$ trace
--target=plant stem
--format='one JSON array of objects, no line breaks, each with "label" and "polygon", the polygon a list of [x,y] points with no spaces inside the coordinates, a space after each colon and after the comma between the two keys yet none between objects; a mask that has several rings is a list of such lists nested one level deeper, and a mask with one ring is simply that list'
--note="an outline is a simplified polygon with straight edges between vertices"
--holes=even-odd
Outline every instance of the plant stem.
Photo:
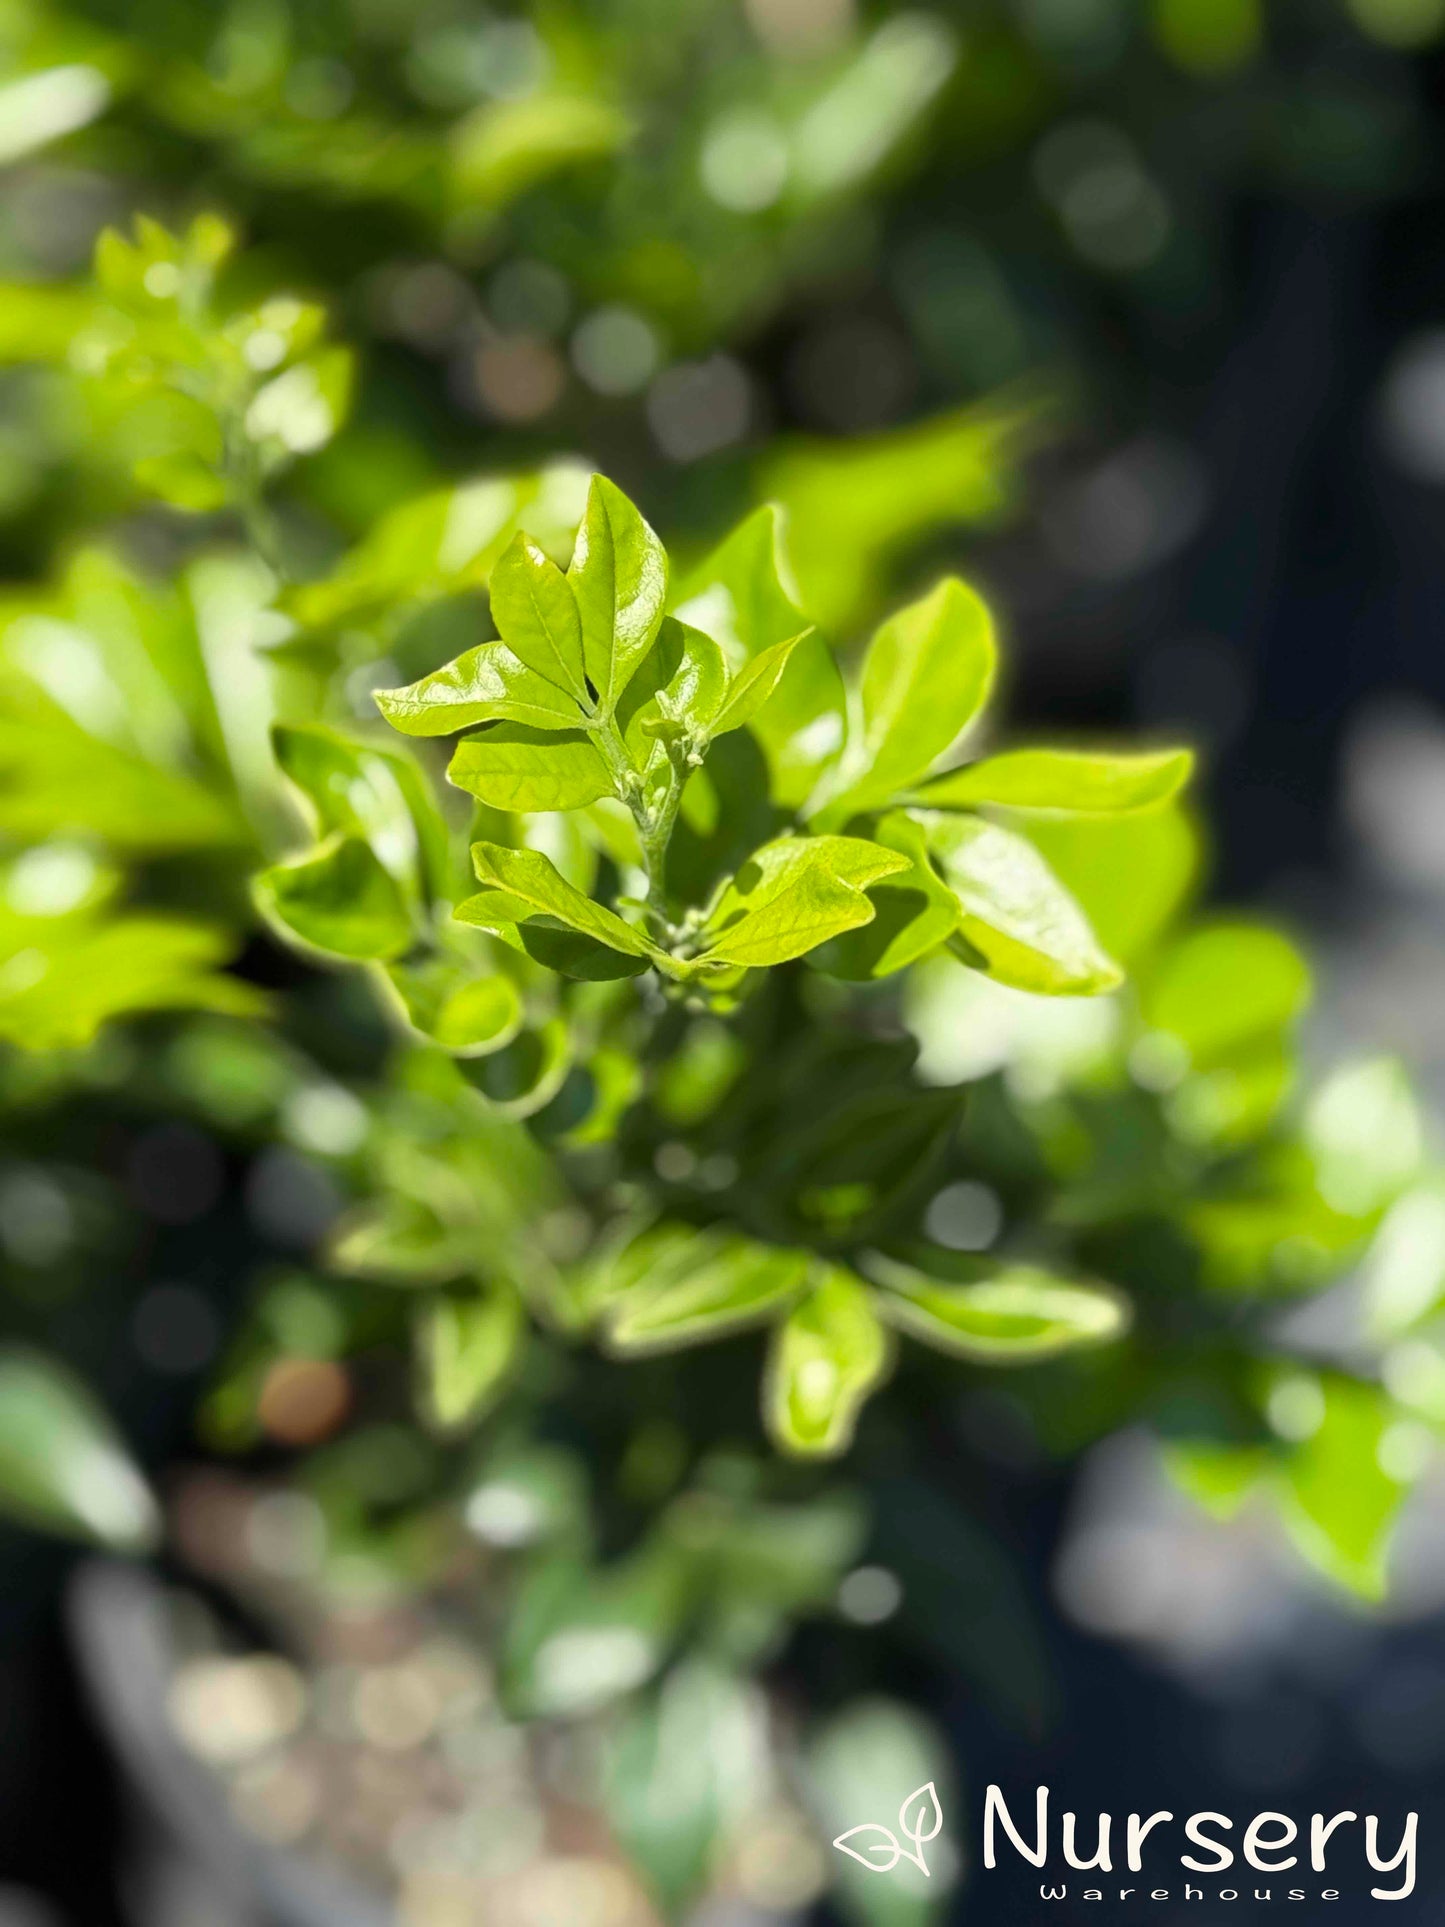
[{"label": "plant stem", "polygon": [[636,826],[647,880],[647,905],[663,939],[671,943],[677,936],[664,883],[666,856],[679,811],[686,770],[670,747],[668,751],[668,783],[660,799],[650,803],[641,773],[636,767],[613,717],[599,718],[594,737],[610,771],[616,795],[627,805]]}]

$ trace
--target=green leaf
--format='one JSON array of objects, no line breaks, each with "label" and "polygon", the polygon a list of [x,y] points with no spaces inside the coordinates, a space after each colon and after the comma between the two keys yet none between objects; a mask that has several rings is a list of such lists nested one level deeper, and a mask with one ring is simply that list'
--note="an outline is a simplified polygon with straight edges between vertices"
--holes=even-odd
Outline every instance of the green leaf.
[{"label": "green leaf", "polygon": [[612,793],[612,780],[604,760],[587,734],[540,731],[520,724],[502,723],[459,742],[447,772],[449,782],[495,808],[506,811],[535,812],[580,809]]},{"label": "green leaf", "polygon": [[390,964],[384,972],[413,1028],[458,1054],[481,1055],[505,1046],[517,1033],[524,1017],[520,993],[511,979],[503,975],[477,976],[445,957],[418,964]]},{"label": "green leaf", "polygon": [[881,1317],[921,1342],[942,1351],[996,1365],[1028,1363],[1119,1337],[1127,1325],[1127,1307],[1116,1294],[1099,1286],[1076,1284],[1029,1265],[1011,1265],[974,1283],[942,1284],[913,1269],[879,1256],[868,1262],[869,1274],[889,1290],[875,1301]]},{"label": "green leaf", "polygon": [[757,1244],[741,1238],[697,1233],[683,1243],[670,1235],[670,1227],[660,1227],[642,1240],[653,1257],[632,1255],[630,1267],[637,1282],[613,1303],[608,1331],[610,1345],[622,1354],[670,1350],[707,1341],[768,1317],[799,1290],[810,1262],[805,1253]]},{"label": "green leaf", "polygon": [[664,617],[655,642],[618,705],[616,714],[635,762],[645,769],[659,740],[669,735],[676,739],[688,735],[705,742],[728,690],[728,675],[721,649],[712,638],[672,617]]},{"label": "green leaf", "polygon": [[771,1434],[783,1450],[801,1457],[831,1457],[844,1452],[851,1441],[861,1407],[884,1376],[891,1356],[887,1334],[877,1317],[869,1290],[848,1272],[830,1266],[775,1334],[767,1374],[764,1411]]},{"label": "green leaf", "polygon": [[601,475],[592,477],[586,509],[567,577],[581,617],[586,672],[604,716],[612,714],[631,677],[651,649],[664,613],[668,565],[661,542],[625,495]]},{"label": "green leaf", "polygon": [[869,897],[875,912],[872,922],[833,940],[812,954],[811,964],[832,976],[849,981],[870,981],[898,972],[946,941],[959,925],[959,907],[952,890],[940,879],[929,858],[923,827],[904,811],[893,811],[879,821],[874,835],[878,844],[907,858],[909,866],[870,888]]},{"label": "green leaf", "polygon": [[509,721],[548,731],[576,730],[584,719],[575,700],[520,661],[504,643],[494,642],[480,645],[412,685],[375,692],[375,701],[386,720],[404,734],[427,737],[453,734],[486,722]]},{"label": "green leaf", "polygon": [[1112,990],[1122,979],[1118,966],[1101,950],[1082,911],[1028,840],[979,818],[931,813],[916,818],[925,828],[928,846],[959,906],[959,932],[969,948],[965,960],[1006,984],[1037,993],[1083,995]]},{"label": "green leaf", "polygon": [[783,837],[754,852],[728,885],[704,928],[702,962],[754,967],[779,963],[799,956],[832,937],[871,921],[875,909],[865,893],[869,885],[908,869],[908,857],[858,837]]},{"label": "green leaf", "polygon": [[493,621],[503,641],[523,664],[585,706],[589,703],[584,664],[581,621],[570,583],[550,557],[521,531],[492,569],[489,590]]},{"label": "green leaf", "polygon": [[452,136],[453,189],[462,201],[496,209],[563,168],[609,156],[628,142],[632,123],[618,108],[591,92],[549,90],[484,102],[457,125]]},{"label": "green leaf", "polygon": [[733,680],[721,708],[712,723],[711,735],[718,736],[752,723],[762,708],[775,694],[795,650],[813,631],[805,630],[770,647],[748,661]]},{"label": "green leaf", "polygon": [[140,486],[170,506],[188,513],[212,513],[226,506],[230,498],[230,489],[225,479],[196,453],[179,452],[142,459],[134,465],[134,476]]},{"label": "green leaf", "polygon": [[327,1265],[339,1273],[406,1286],[435,1284],[457,1278],[472,1269],[463,1241],[426,1206],[413,1198],[390,1196],[377,1203],[367,1203],[348,1213],[328,1243]]},{"label": "green leaf", "polygon": [[750,726],[768,761],[772,796],[782,808],[798,809],[811,794],[822,772],[836,759],[844,740],[845,691],[837,665],[822,636],[810,631],[785,583],[780,548],[781,514],[775,505],[765,505],[746,518],[689,577],[675,613],[718,639],[736,668],[797,637],[781,679],[766,707],[753,715]]},{"label": "green leaf", "polygon": [[1055,875],[1080,905],[1105,952],[1127,965],[1151,948],[1191,894],[1200,868],[1201,835],[1192,820],[1178,804],[1106,818],[1033,816],[1016,826],[1040,852]]},{"label": "green leaf", "polygon": [[676,1634],[689,1599],[689,1572],[671,1546],[645,1544],[638,1552],[604,1567],[588,1567],[575,1558],[555,1559],[535,1567],[517,1593],[507,1619],[501,1661],[504,1705],[524,1718],[578,1717],[593,1712],[639,1687],[656,1672]]},{"label": "green leaf", "polygon": [[[627,958],[631,963],[620,971],[613,965],[608,974],[631,974],[663,960],[662,953],[637,929],[566,882],[547,857],[532,850],[515,850],[484,842],[471,846],[475,871],[486,888],[460,905],[455,913],[459,921],[484,928],[522,947],[543,963],[558,955],[577,963],[589,960],[597,949]],[[549,966],[574,975],[562,962],[552,961]],[[581,937],[582,947],[566,942],[567,937]],[[547,941],[557,931],[564,940],[559,944]]]},{"label": "green leaf", "polygon": [[947,578],[924,598],[894,615],[877,630],[865,657],[861,682],[862,735],[851,754],[858,766],[846,791],[828,807],[829,822],[882,803],[912,787],[984,707],[992,688],[997,660],[991,615],[976,593],[956,578]]},{"label": "green leaf", "polygon": [[1304,1139],[1314,1157],[1321,1192],[1333,1208],[1364,1217],[1390,1203],[1418,1173],[1426,1144],[1419,1104],[1404,1066],[1390,1058],[1375,1058],[1338,1065],[1311,1098],[1304,1119]]},{"label": "green leaf", "polygon": [[0,1037],[25,1049],[38,1051],[78,1047],[90,1041],[105,1022],[142,1012],[169,1009],[202,1009],[254,1017],[265,1008],[265,996],[252,986],[214,970],[235,949],[235,938],[215,927],[173,918],[134,914],[95,924],[83,918],[37,941],[27,941],[0,962]]},{"label": "green leaf", "polygon": [[422,1402],[431,1421],[442,1430],[452,1430],[476,1421],[494,1401],[517,1356],[525,1331],[525,1320],[517,1293],[499,1288],[480,1298],[439,1297],[423,1314],[417,1328]]},{"label": "green leaf", "polygon": [[1217,1063],[1247,1044],[1290,1024],[1303,1011],[1311,992],[1310,970],[1298,951],[1283,934],[1265,924],[1230,918],[1190,930],[1165,951],[1140,985],[1141,1016],[1151,1029],[1169,1033],[1185,1044],[1196,1069]]},{"label": "green leaf", "polygon": [[1318,1381],[1322,1397],[1318,1426],[1290,1454],[1283,1477],[1282,1504],[1286,1527],[1304,1555],[1336,1582],[1367,1599],[1380,1602],[1386,1595],[1391,1534],[1407,1489],[1380,1466],[1380,1446],[1393,1414],[1381,1388],[1331,1374]]},{"label": "green leaf", "polygon": [[1259,1489],[1272,1470],[1272,1458],[1267,1448],[1207,1441],[1173,1441],[1165,1444],[1161,1455],[1164,1468],[1175,1485],[1206,1512],[1220,1521],[1232,1520]]},{"label": "green leaf", "polygon": [[1025,749],[1000,754],[932,779],[919,791],[919,802],[935,808],[960,808],[993,805],[1019,811],[1108,816],[1158,807],[1174,798],[1192,774],[1194,759],[1190,750],[1113,754],[1042,749]]},{"label": "green leaf", "polygon": [[402,889],[364,840],[337,834],[325,840],[313,853],[267,869],[254,878],[253,891],[259,909],[282,934],[324,952],[353,959],[385,959],[397,956],[410,947],[416,934]]},{"label": "green leaf", "polygon": [[449,838],[428,784],[408,758],[355,741],[322,726],[276,725],[271,734],[278,765],[313,805],[320,836],[336,833],[363,839],[389,873],[422,899],[445,890]]},{"label": "green leaf", "polygon": [[0,833],[30,842],[58,833],[92,833],[112,847],[150,853],[212,846],[244,847],[250,835],[232,799],[211,793],[195,778],[152,764],[79,728],[63,715],[52,711],[42,716],[0,716]]},{"label": "green leaf", "polygon": [[50,1359],[16,1345],[0,1349],[0,1510],[28,1525],[127,1552],[151,1550],[160,1536],[160,1515],[147,1487],[103,1413],[82,1384]]}]

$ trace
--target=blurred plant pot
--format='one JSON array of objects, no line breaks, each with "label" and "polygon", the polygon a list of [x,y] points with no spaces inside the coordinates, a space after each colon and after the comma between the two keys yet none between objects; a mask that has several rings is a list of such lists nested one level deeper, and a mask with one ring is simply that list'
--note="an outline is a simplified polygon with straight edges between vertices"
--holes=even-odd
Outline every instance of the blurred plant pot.
[{"label": "blurred plant pot", "polygon": [[123,1772],[133,1816],[131,1851],[124,1873],[125,1903],[137,1927],[390,1927],[391,1911],[361,1889],[291,1849],[273,1847],[243,1834],[228,1811],[221,1784],[183,1746],[168,1717],[167,1700],[176,1660],[164,1588],[155,1575],[140,1566],[98,1559],[80,1566],[72,1582],[66,1607],[81,1676]]}]

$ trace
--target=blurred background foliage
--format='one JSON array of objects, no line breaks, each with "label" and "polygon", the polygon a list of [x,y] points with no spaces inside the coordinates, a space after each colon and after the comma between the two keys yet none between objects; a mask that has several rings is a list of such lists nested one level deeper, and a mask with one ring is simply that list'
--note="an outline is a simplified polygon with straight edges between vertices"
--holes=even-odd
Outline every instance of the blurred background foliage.
[{"label": "blurred background foliage", "polygon": [[[1019,643],[1011,668],[1027,720],[1188,727],[1213,753],[1227,877],[1255,883],[1322,854],[1319,797],[1361,680],[1331,631],[1325,566],[1269,651],[1290,517],[1362,244],[1438,196],[1436,0],[1041,0],[894,10],[827,0],[618,0],[590,5],[36,5],[0,5],[0,1237],[4,1250],[0,1479],[18,1516],[119,1547],[157,1543],[211,1594],[170,1619],[174,1728],[216,1771],[243,1832],[398,1892],[407,1927],[440,1927],[483,1891],[499,1920],[792,1919],[818,1903],[891,1927],[947,1909],[957,1865],[924,1893],[825,1863],[826,1839],[925,1782],[989,1777],[955,1742],[1042,1748],[1059,1725],[1066,1667],[1039,1573],[1057,1535],[1058,1467],[1144,1426],[1192,1510],[1124,1520],[1065,1533],[1064,1595],[1084,1624],[1161,1648],[1265,1614],[1259,1569],[1305,1613],[1278,1529],[1337,1587],[1379,1601],[1402,1499],[1429,1471],[1445,1409],[1445,1229],[1429,1123],[1396,1064],[1373,1054],[1306,1078],[1297,1062],[1312,973],[1280,929],[1233,912],[1200,915],[1209,839],[1186,810],[1029,829],[1131,981],[1112,998],[1045,1001],[930,962],[895,995],[793,970],[731,1020],[680,1016],[642,1080],[605,996],[577,996],[482,1059],[406,1041],[360,974],[311,969],[257,927],[249,874],[305,836],[267,735],[273,715],[367,733],[372,689],[422,675],[483,636],[488,571],[519,526],[565,561],[591,467],[628,487],[686,570],[762,499],[781,503],[798,603],[845,656],[877,617],[953,562],[984,581]],[[508,1329],[448,1309],[501,1278],[571,1278],[600,1219],[644,1198],[697,1231],[718,1223],[840,1256],[868,1245],[952,1283],[1001,1247],[1111,1281],[1134,1307],[1123,1343],[1001,1374],[910,1345],[843,1465],[819,1471],[770,1458],[758,1437],[753,1339],[665,1359],[608,1358],[548,1335],[514,1363]],[[1394,336],[1365,356],[1381,448],[1413,484],[1443,475],[1438,342]],[[15,1824],[13,1868],[90,1921],[117,1905],[109,1875],[64,1866]],[[20,1533],[4,1541],[17,1653],[55,1590],[59,1568]],[[337,1812],[422,1756],[445,1784],[427,1824],[389,1781],[350,1831]],[[1196,1622],[1159,1576],[1180,1546],[1223,1575]],[[1346,1320],[1289,1321],[1346,1272],[1358,1280]],[[1445,292],[1405,239],[1414,318]],[[1264,796],[1269,728],[1294,756],[1280,798]],[[568,1836],[568,1804],[603,1814],[602,1830]],[[1379,803],[1399,858],[1401,803]]]}]

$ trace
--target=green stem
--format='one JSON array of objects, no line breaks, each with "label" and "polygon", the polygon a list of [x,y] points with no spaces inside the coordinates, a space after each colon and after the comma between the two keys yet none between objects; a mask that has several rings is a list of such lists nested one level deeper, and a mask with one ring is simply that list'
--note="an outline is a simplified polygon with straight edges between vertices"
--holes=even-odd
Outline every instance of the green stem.
[{"label": "green stem", "polygon": [[636,824],[647,881],[647,905],[664,941],[671,942],[677,936],[664,884],[666,856],[678,814],[686,772],[670,751],[668,784],[660,800],[653,806],[646,797],[643,782],[613,717],[600,718],[593,733],[613,780],[614,791],[627,806]]}]

